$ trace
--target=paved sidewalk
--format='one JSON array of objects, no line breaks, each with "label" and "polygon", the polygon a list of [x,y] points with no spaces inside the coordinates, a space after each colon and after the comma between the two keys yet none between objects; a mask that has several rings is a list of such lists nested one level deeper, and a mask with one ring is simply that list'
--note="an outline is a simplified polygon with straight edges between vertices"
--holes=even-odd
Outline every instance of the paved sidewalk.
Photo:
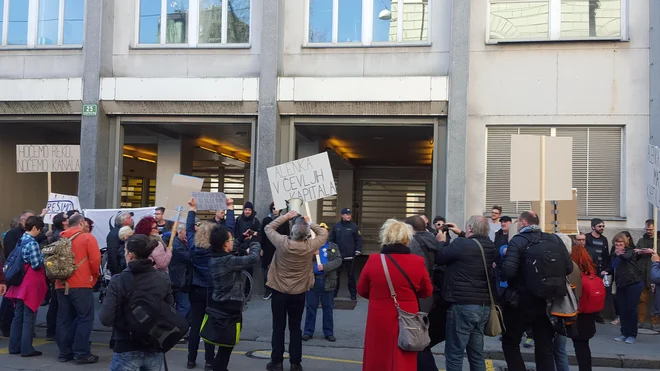
[{"label": "paved sidewalk", "polygon": [[[597,335],[590,341],[593,357],[594,367],[627,368],[641,368],[660,369],[660,335],[639,335],[637,344],[632,345],[616,342],[612,339],[619,334],[619,327],[608,324],[602,325],[597,325]],[[305,343],[306,346],[325,348],[361,349],[363,345],[368,303],[366,299],[359,298],[357,306],[354,310],[336,310],[334,314],[335,322],[334,326],[337,342],[331,343],[323,338],[321,330],[321,311],[318,312],[315,338]],[[248,304],[248,308],[244,315],[244,322],[245,326],[241,337],[243,341],[252,341],[264,344],[264,349],[269,348],[271,333],[271,318],[270,301],[265,301],[255,296]],[[495,360],[503,360],[500,341],[496,338],[486,338],[486,345],[487,358]],[[37,315],[37,326],[45,326],[47,307],[41,307]],[[572,342],[569,340],[567,346],[571,364],[576,364]],[[523,355],[527,361],[533,361],[533,349],[523,349]],[[111,331],[99,323],[97,318],[93,330],[100,331]],[[433,349],[438,356],[444,352],[444,344],[440,344]],[[100,310],[100,305],[97,301],[97,317]]]}]

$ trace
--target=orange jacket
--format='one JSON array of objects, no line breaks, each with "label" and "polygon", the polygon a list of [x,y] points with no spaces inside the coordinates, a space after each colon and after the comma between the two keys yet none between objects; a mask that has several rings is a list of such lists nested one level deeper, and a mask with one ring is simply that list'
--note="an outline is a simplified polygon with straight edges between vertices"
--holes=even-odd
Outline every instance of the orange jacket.
[{"label": "orange jacket", "polygon": [[[97,242],[91,233],[80,233],[72,242],[72,250],[75,256],[75,263],[80,265],[73,274],[67,281],[70,288],[93,288],[97,281],[100,274],[101,255],[99,247]],[[61,237],[70,238],[76,233],[81,232],[80,228],[76,227],[61,232]],[[56,281],[56,289],[64,289],[64,285],[61,281]],[[87,258],[86,262],[80,263],[84,258]]]}]

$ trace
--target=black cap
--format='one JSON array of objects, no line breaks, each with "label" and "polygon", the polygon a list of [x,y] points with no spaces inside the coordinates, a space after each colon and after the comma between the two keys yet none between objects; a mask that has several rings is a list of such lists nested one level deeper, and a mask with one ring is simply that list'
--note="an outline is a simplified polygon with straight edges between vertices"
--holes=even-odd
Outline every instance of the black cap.
[{"label": "black cap", "polygon": [[502,216],[500,219],[500,223],[505,222],[512,222],[512,218],[508,216]]},{"label": "black cap", "polygon": [[344,208],[343,210],[342,208],[341,214],[344,215],[351,215],[352,213],[351,209],[349,208]]}]

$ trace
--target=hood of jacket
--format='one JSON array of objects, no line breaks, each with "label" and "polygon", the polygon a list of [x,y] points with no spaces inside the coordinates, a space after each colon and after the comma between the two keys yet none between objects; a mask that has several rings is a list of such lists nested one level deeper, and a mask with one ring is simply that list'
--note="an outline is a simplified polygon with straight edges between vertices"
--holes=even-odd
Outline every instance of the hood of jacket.
[{"label": "hood of jacket", "polygon": [[66,238],[70,238],[77,233],[82,233],[82,231],[80,227],[72,227],[74,228],[69,228],[65,230],[60,232],[60,236]]}]

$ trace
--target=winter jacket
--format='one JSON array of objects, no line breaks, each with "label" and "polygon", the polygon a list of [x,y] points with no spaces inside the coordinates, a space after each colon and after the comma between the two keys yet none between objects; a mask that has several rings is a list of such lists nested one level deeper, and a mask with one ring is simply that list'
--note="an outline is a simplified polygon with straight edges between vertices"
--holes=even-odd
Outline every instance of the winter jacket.
[{"label": "winter jacket", "polygon": [[[71,277],[67,281],[69,288],[93,288],[96,284],[100,273],[101,259],[101,255],[97,240],[91,233],[82,233],[80,227],[74,227],[66,230],[61,233],[61,237],[66,238],[71,238],[74,234],[79,233],[71,243],[77,268]],[[61,289],[66,287],[60,281],[56,281],[56,288]],[[83,258],[87,261],[82,262]]]},{"label": "winter jacket", "polygon": [[133,275],[133,287],[123,287],[120,274],[113,276],[108,286],[107,291],[99,317],[101,323],[105,326],[112,326],[113,330],[111,347],[115,353],[122,353],[134,351],[148,351],[150,350],[140,343],[132,341],[130,333],[125,317],[123,303],[127,299],[127,295],[136,289],[147,292],[154,293],[158,293],[166,303],[171,304],[174,302],[168,276],[165,272],[158,271],[154,268],[152,260],[146,259],[128,262],[128,267],[125,271]]},{"label": "winter jacket", "polygon": [[196,233],[195,228],[196,211],[189,211],[188,214],[186,224],[186,237],[188,242],[188,246],[191,254],[190,257],[193,267],[193,276],[192,285],[205,288],[210,286],[211,282],[208,262],[212,255],[212,252],[210,248],[205,249],[196,247],[194,242]]},{"label": "winter jacket", "polygon": [[658,263],[654,262],[652,266],[651,273],[651,282],[656,285],[660,285],[660,263]]},{"label": "winter jacket", "polygon": [[329,237],[329,240],[339,246],[340,252],[344,260],[345,259],[352,259],[355,255],[356,252],[361,252],[363,243],[361,234],[359,228],[355,223],[342,220],[335,225]]},{"label": "winter jacket", "polygon": [[[327,258],[327,262],[323,266],[323,270],[321,275],[325,277],[325,282],[324,291],[334,291],[337,286],[338,276],[337,269],[342,265],[342,257],[336,244],[327,241],[320,249],[320,254],[323,255]],[[316,256],[313,257],[312,267],[317,266]]]},{"label": "winter jacket", "polygon": [[[525,285],[525,269],[526,251],[527,247],[541,239],[542,234],[538,226],[524,228],[515,236],[509,241],[507,252],[503,259],[501,271],[501,281],[507,281],[509,287],[515,289],[521,294],[530,294]],[[567,275],[573,272],[573,263],[567,249],[561,249],[566,269]],[[560,238],[553,234],[547,235],[562,247],[564,245]]]},{"label": "winter jacket", "polygon": [[311,224],[311,228],[316,234],[316,238],[299,241],[291,240],[288,236],[277,233],[277,229],[289,220],[284,216],[281,216],[270,223],[265,229],[266,235],[274,245],[276,249],[267,277],[267,286],[279,292],[293,295],[304,293],[313,287],[314,283],[313,267],[310,262],[320,247],[324,245],[328,238],[328,232],[323,228],[315,224]]},{"label": "winter jacket", "polygon": [[[272,214],[263,219],[260,233],[261,237],[261,244],[263,255],[261,258],[261,264],[264,269],[268,267],[271,263],[275,252],[275,247],[271,241],[266,237],[265,228],[267,225],[273,221],[275,217]],[[288,236],[290,233],[290,227],[289,223],[283,223],[277,230],[278,234]]]},{"label": "winter jacket", "polygon": [[[436,254],[436,265],[446,265],[444,284],[444,297],[447,302],[455,304],[490,304],[490,298],[489,289],[493,290],[495,281],[492,266],[498,252],[493,243],[486,235],[482,237],[458,238],[453,241],[450,246],[440,249]],[[483,246],[490,283],[490,289],[486,276],[483,258],[479,247],[474,240],[478,240]]]},{"label": "winter jacket", "polygon": [[603,271],[608,270],[611,264],[610,253],[607,238],[601,235],[599,238],[595,238],[590,232],[585,235],[586,239],[586,244],[585,246],[593,261],[596,265],[596,273],[599,274]]},{"label": "winter jacket", "polygon": [[161,239],[158,244],[154,249],[152,253],[149,258],[154,262],[156,269],[162,271],[167,272],[169,264],[172,258],[172,251],[166,247]]},{"label": "winter jacket", "polygon": [[637,265],[637,255],[634,248],[629,246],[625,250],[624,254],[615,256],[612,266],[614,270],[614,277],[617,287],[622,287],[637,283],[643,280],[642,271]]},{"label": "winter jacket", "polygon": [[60,238],[60,234],[65,230],[59,229],[54,229],[50,239],[50,243],[52,243],[57,242]]},{"label": "winter jacket", "polygon": [[235,211],[232,209],[227,209],[225,212],[225,218],[219,221],[215,219],[215,217],[209,220],[211,222],[215,223],[219,226],[224,226],[228,229],[233,232],[236,224]]},{"label": "winter jacket", "polygon": [[426,231],[421,232],[416,232],[414,235],[414,239],[419,245],[423,253],[423,256],[425,260],[425,264],[430,277],[433,277],[433,268],[435,264],[436,253],[440,250],[440,242],[437,241],[434,234]]},{"label": "winter jacket", "polygon": [[508,243],[508,234],[504,234],[504,231],[501,229],[495,233],[494,242],[494,246],[499,249],[501,246],[509,244]]},{"label": "winter jacket", "polygon": [[118,274],[126,268],[124,245],[126,243],[119,238],[119,231],[122,226],[118,226],[111,229],[106,238],[107,252],[107,267],[112,276]]},{"label": "winter jacket", "polygon": [[212,281],[212,299],[214,303],[213,307],[227,309],[242,310],[243,304],[245,300],[245,293],[246,277],[241,271],[251,267],[259,261],[261,248],[258,242],[252,242],[249,247],[249,254],[245,256],[239,256],[235,253],[219,252],[214,252],[209,262],[209,268]]},{"label": "winter jacket", "polygon": [[[651,254],[637,254],[637,266],[641,269],[645,284],[646,288],[650,288],[651,283],[650,281],[650,277],[652,265]],[[639,240],[637,244],[636,249],[647,249],[645,248],[653,249],[653,239],[652,235],[644,234]]]},{"label": "winter jacket", "polygon": [[178,236],[174,238],[172,252],[172,258],[170,262],[168,271],[171,284],[174,289],[179,289],[185,285],[186,270],[191,266],[190,259],[191,261],[191,252],[186,241],[181,240]]},{"label": "winter jacket", "polygon": [[247,230],[251,230],[254,232],[259,232],[261,228],[261,223],[256,217],[256,211],[253,211],[251,216],[248,217],[243,214],[236,219],[236,224],[234,228],[234,235],[235,241],[238,241],[238,245],[240,250],[246,250],[250,246],[251,242],[259,242],[261,236],[255,237],[248,239],[243,235]]}]

